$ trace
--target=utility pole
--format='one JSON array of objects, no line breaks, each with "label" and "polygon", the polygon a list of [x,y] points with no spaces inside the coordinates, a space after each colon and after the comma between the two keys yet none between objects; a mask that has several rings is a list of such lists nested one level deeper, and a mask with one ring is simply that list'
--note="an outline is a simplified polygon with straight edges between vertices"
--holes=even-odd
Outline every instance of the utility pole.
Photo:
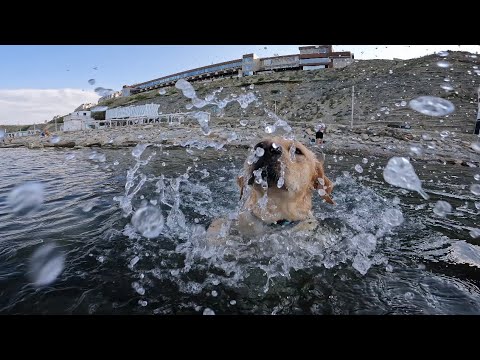
[{"label": "utility pole", "polygon": [[351,113],[351,130],[353,130],[353,125],[354,109],[354,86],[352,86],[352,96]]},{"label": "utility pole", "polygon": [[474,134],[479,135],[480,129],[480,86],[478,89],[477,96],[478,108],[477,115],[476,124],[474,132]]}]

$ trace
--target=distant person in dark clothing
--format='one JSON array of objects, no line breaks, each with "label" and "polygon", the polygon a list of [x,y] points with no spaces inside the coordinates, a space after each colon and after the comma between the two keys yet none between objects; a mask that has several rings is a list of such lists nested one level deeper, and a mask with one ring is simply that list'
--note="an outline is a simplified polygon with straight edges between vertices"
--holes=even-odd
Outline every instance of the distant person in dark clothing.
[{"label": "distant person in dark clothing", "polygon": [[323,144],[323,140],[325,129],[326,131],[326,126],[322,123],[318,125],[316,131],[316,144],[320,145]]}]

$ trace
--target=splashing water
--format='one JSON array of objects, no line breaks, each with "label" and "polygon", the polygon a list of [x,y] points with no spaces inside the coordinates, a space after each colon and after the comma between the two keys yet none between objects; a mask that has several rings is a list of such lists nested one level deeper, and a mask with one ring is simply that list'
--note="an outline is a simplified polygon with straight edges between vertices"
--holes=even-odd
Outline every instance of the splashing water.
[{"label": "splashing water", "polygon": [[61,138],[57,135],[53,135],[50,140],[50,141],[52,144],[56,144],[60,142]]},{"label": "splashing water", "polygon": [[195,99],[196,97],[196,93],[192,85],[187,81],[183,79],[181,79],[176,82],[175,87],[180,90],[181,90],[184,96],[191,99]]},{"label": "splashing water", "polygon": [[209,127],[209,113],[201,111],[199,111],[193,114],[193,115],[196,119],[202,130],[204,134],[204,135],[208,135],[212,132],[211,131]]},{"label": "splashing water", "polygon": [[101,87],[98,87],[94,89],[95,93],[96,93],[101,96],[101,97],[110,95],[114,93],[114,91],[113,89],[109,89]]},{"label": "splashing water", "polygon": [[255,156],[259,158],[263,156],[265,152],[265,150],[261,147],[257,147],[255,150]]},{"label": "splashing water", "polygon": [[387,209],[384,213],[384,220],[387,225],[394,227],[401,225],[404,221],[404,217],[402,213],[399,209]]},{"label": "splashing water", "polygon": [[203,315],[215,315],[215,312],[213,310],[209,308],[205,308],[203,312]]},{"label": "splashing water", "polygon": [[42,205],[44,201],[44,188],[43,184],[35,182],[30,183],[26,183],[18,186],[12,190],[9,194],[7,199],[7,203],[12,210],[16,215],[29,215],[37,211]]},{"label": "splashing water", "polygon": [[27,274],[35,287],[40,287],[48,285],[55,281],[64,269],[65,255],[53,243],[49,243],[42,246],[37,249],[30,258],[29,269]]},{"label": "splashing water", "polygon": [[106,157],[105,154],[98,153],[95,151],[94,151],[89,155],[89,159],[95,162],[102,162],[102,163],[106,161]]},{"label": "splashing water", "polygon": [[150,144],[147,143],[143,144],[137,144],[132,151],[132,156],[137,159],[141,158],[140,157],[148,146],[152,145]]},{"label": "splashing water", "polygon": [[363,173],[363,169],[361,165],[357,164],[356,166],[355,164],[355,170],[359,173]]},{"label": "splashing water", "polygon": [[480,185],[478,184],[472,184],[470,187],[470,191],[475,195],[480,195]]},{"label": "splashing water", "polygon": [[450,132],[445,130],[445,131],[440,132],[440,135],[442,138],[446,138],[450,136]]},{"label": "splashing water", "polygon": [[444,217],[452,212],[452,207],[448,202],[441,200],[439,200],[435,205],[433,209],[433,212],[437,215],[441,217]]},{"label": "splashing water", "polygon": [[383,176],[386,182],[392,185],[410,190],[416,191],[425,199],[429,199],[429,197],[422,188],[420,179],[418,178],[413,167],[407,159],[403,157],[392,157],[388,162],[383,172]]},{"label": "splashing water", "polygon": [[273,125],[269,125],[265,127],[265,133],[270,134],[274,133],[276,129],[277,128]]},{"label": "splashing water", "polygon": [[478,142],[472,142],[471,145],[470,145],[473,150],[477,152],[480,152],[480,142],[476,141]]},{"label": "splashing water", "polygon": [[153,206],[148,205],[148,206],[138,209],[132,217],[132,224],[141,234],[147,238],[154,238],[159,236],[164,226],[164,218],[160,210]]},{"label": "splashing water", "polygon": [[447,68],[451,67],[451,64],[449,62],[442,60],[443,61],[439,61],[435,64],[439,67],[442,68]]},{"label": "splashing water", "polygon": [[434,116],[443,116],[452,113],[455,109],[454,105],[450,101],[438,97],[428,96],[422,96],[417,98],[410,101],[409,104],[410,108],[425,115]]},{"label": "splashing water", "polygon": [[[138,157],[134,155],[132,150],[132,154],[135,158],[136,162],[133,168],[127,170],[127,174],[125,186],[125,196],[117,196],[113,198],[116,201],[118,201],[123,212],[123,217],[128,217],[132,213],[133,209],[131,202],[133,198],[140,190],[144,184],[147,180],[147,175],[139,173],[141,174],[136,175],[136,172],[139,170],[140,166],[144,166],[148,164],[152,157],[156,155],[156,152],[154,152],[145,160],[140,160],[140,157],[144,150],[143,145],[149,145],[147,144],[137,144],[142,146],[137,149],[140,153]],[[139,177],[139,180],[134,189],[135,181]],[[130,190],[133,188],[132,192]]]}]

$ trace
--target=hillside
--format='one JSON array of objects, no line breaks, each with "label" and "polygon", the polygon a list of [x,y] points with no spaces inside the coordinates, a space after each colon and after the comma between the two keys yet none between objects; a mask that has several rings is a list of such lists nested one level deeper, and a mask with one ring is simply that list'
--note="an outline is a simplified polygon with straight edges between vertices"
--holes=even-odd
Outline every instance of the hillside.
[{"label": "hillside", "polygon": [[[202,98],[223,87],[218,98],[223,98],[231,94],[240,94],[246,92],[251,84],[264,103],[258,107],[250,106],[244,111],[237,102],[230,103],[224,110],[223,114],[210,105],[202,109],[212,112],[214,123],[221,124],[238,121],[239,117],[257,121],[265,120],[264,106],[273,111],[275,103],[279,115],[292,124],[307,123],[321,119],[328,124],[350,124],[352,86],[355,86],[355,100],[354,123],[356,127],[373,127],[390,123],[398,124],[407,121],[416,129],[435,130],[445,129],[461,132],[472,132],[477,114],[477,89],[480,83],[479,71],[480,59],[473,54],[462,52],[450,52],[446,58],[434,55],[408,60],[357,60],[349,67],[338,69],[326,69],[310,71],[289,71],[270,74],[262,74],[241,78],[228,78],[205,82],[192,82],[198,97]],[[162,113],[184,112],[190,100],[184,97],[181,92],[174,87],[167,87],[164,96],[154,90],[129,97],[112,99],[100,104],[111,107],[159,103]],[[447,117],[437,118],[422,115],[401,104],[421,95],[437,96],[450,100],[456,106],[456,111]],[[451,64],[451,68],[443,68],[436,65],[439,60],[446,60]],[[439,86],[450,85],[454,89],[448,92]]]}]

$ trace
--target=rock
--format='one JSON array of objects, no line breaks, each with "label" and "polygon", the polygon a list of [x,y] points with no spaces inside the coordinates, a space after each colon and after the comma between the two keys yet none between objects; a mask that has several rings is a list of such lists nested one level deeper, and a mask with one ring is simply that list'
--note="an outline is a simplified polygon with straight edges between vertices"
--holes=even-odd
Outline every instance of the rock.
[{"label": "rock", "polygon": [[68,148],[74,148],[76,144],[74,141],[62,141],[64,142],[60,142],[53,145],[53,147]]},{"label": "rock", "polygon": [[360,135],[361,139],[365,141],[369,139],[369,135],[365,133],[364,133]]}]

